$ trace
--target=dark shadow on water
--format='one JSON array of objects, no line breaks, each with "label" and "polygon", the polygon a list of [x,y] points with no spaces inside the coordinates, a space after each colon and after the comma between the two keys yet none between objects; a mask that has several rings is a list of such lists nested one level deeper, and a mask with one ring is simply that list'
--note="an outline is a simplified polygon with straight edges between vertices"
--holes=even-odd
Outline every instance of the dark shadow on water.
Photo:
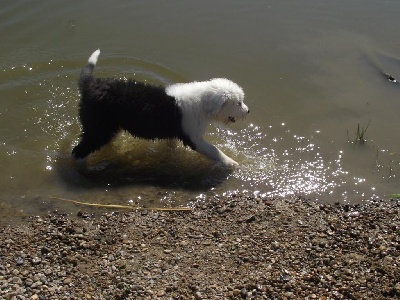
[{"label": "dark shadow on water", "polygon": [[172,189],[182,189],[190,191],[205,191],[217,186],[226,180],[234,170],[217,166],[212,162],[191,151],[181,147],[174,150],[167,148],[167,151],[162,151],[162,146],[158,145],[149,149],[133,149],[122,154],[116,153],[109,149],[105,151],[101,151],[97,154],[92,154],[86,164],[79,164],[72,159],[69,154],[64,153],[58,156],[54,168],[62,183],[73,189],[89,189],[93,188],[98,189],[111,189],[128,186],[157,186],[161,188]]}]

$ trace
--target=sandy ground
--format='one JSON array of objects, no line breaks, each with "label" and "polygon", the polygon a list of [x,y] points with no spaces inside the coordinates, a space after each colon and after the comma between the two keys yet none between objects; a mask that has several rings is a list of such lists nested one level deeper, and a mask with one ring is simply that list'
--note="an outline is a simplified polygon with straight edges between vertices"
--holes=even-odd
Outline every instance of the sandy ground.
[{"label": "sandy ground", "polygon": [[0,299],[400,299],[400,205],[399,201],[371,202],[360,205],[329,205],[302,199],[266,199],[243,195],[233,195],[228,197],[211,197],[187,212],[133,211],[120,211],[94,214],[84,212],[85,206],[76,216],[57,214],[28,218],[14,227],[3,223],[0,227]]}]

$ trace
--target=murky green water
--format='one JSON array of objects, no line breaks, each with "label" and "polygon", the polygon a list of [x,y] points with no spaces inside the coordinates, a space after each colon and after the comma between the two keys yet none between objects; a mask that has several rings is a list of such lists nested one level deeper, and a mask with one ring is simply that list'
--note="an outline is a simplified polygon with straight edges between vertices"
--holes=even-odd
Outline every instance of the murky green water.
[{"label": "murky green water", "polygon": [[[400,193],[399,175],[400,169],[400,85],[388,81],[382,74],[386,72],[400,80],[400,2],[367,0],[347,1],[294,0],[290,1],[117,1],[3,1],[0,6],[0,169],[0,209],[3,216],[38,213],[50,210],[75,211],[73,205],[52,199],[56,197],[92,202],[130,205],[139,203],[148,206],[183,205],[195,199],[201,199],[209,192],[220,194],[245,190],[271,196],[303,195],[325,201],[356,202],[374,197],[385,198],[394,193]],[[95,74],[99,76],[133,77],[157,84],[203,80],[215,77],[228,77],[244,87],[251,112],[245,122],[229,127],[218,125],[211,126],[207,137],[240,163],[241,167],[232,173],[217,169],[207,160],[177,144],[136,140],[123,134],[113,143],[91,157],[88,170],[81,173],[71,161],[70,154],[79,137],[77,78],[89,55],[97,48],[103,50]],[[357,124],[367,129],[365,144],[351,143],[356,137]]]}]

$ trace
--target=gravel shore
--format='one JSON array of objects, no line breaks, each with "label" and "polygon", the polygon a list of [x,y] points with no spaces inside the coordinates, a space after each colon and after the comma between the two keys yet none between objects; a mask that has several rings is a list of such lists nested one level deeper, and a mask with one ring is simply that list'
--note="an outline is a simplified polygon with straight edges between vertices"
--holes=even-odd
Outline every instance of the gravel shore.
[{"label": "gravel shore", "polygon": [[212,197],[197,205],[190,212],[121,211],[96,214],[80,212],[75,216],[58,214],[32,217],[15,226],[0,225],[0,299],[286,299],[400,299],[400,205],[399,201],[371,202],[359,205],[324,204],[304,199],[267,199],[243,195],[232,195],[228,197]]}]

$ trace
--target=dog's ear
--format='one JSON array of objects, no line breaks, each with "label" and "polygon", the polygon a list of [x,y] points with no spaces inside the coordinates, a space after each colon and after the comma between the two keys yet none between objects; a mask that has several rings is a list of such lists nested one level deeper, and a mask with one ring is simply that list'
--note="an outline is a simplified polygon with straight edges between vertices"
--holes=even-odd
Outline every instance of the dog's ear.
[{"label": "dog's ear", "polygon": [[218,114],[218,113],[226,102],[227,98],[227,95],[225,94],[222,95],[217,93],[210,93],[205,96],[202,100],[203,109],[208,116],[214,116]]}]

